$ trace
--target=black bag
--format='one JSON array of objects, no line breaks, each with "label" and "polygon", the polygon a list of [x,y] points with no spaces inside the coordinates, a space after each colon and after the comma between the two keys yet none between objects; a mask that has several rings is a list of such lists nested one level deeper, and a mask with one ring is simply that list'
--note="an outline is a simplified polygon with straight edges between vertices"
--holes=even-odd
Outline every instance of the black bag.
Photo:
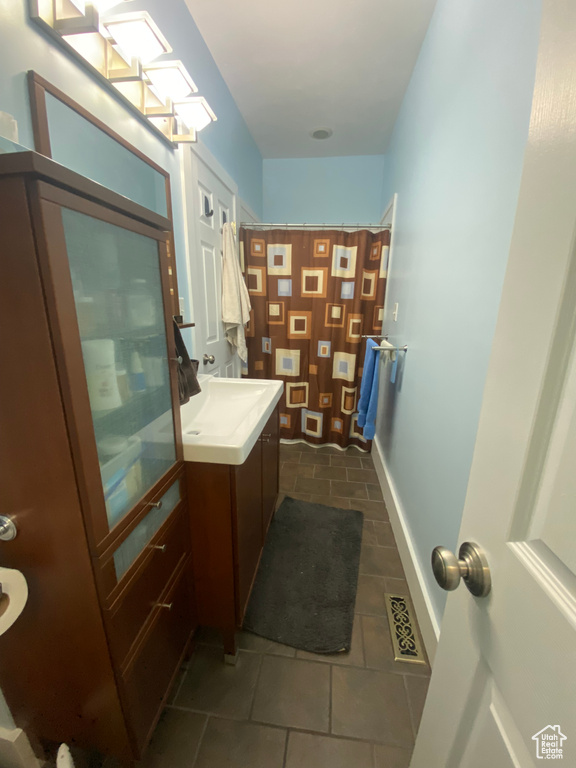
[{"label": "black bag", "polygon": [[198,394],[201,390],[196,374],[198,370],[199,360],[191,360],[189,356],[179,328],[175,320],[173,321],[175,350],[178,361],[178,385],[180,406],[188,401],[191,396]]}]

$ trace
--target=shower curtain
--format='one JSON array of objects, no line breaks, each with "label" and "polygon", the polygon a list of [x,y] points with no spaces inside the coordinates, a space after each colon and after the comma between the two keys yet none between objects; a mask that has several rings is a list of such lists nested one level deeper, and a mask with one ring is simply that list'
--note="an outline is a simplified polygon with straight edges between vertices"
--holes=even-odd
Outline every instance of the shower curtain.
[{"label": "shower curtain", "polygon": [[286,439],[300,439],[315,445],[330,443],[344,448],[353,445],[368,451],[370,446],[357,423],[357,408],[365,349],[364,334],[381,334],[390,234],[387,229],[374,234],[366,229],[357,231],[272,229],[264,230],[241,228],[240,233],[240,257],[253,307],[247,331],[248,367],[242,373],[252,378],[281,379],[286,384],[280,404],[280,437]]}]

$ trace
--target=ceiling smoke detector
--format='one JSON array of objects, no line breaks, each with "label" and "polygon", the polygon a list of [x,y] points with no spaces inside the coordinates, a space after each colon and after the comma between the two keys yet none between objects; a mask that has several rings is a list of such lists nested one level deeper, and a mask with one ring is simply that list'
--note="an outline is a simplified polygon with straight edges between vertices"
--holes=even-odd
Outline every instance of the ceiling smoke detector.
[{"label": "ceiling smoke detector", "polygon": [[329,138],[333,133],[332,129],[326,128],[320,128],[311,132],[311,137],[315,139],[321,140]]}]

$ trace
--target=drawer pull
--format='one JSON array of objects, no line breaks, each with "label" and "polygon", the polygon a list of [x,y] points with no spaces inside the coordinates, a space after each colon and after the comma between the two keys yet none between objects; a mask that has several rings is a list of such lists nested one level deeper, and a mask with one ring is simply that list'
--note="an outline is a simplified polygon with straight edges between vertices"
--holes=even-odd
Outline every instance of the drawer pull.
[{"label": "drawer pull", "polygon": [[154,507],[158,509],[161,509],[163,505],[163,502],[161,501],[157,501],[159,502],[148,502],[147,505],[148,506]]},{"label": "drawer pull", "polygon": [[173,603],[161,603],[157,604],[158,607],[168,609],[166,610],[171,610],[173,605]]},{"label": "drawer pull", "polygon": [[157,550],[161,551],[162,553],[166,552],[166,544],[162,545],[151,545],[151,548]]}]

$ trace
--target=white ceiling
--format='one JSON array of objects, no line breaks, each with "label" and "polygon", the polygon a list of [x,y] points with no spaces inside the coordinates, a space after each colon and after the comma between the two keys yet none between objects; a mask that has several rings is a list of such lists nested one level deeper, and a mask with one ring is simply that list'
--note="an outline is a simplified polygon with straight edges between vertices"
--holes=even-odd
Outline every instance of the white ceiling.
[{"label": "white ceiling", "polygon": [[[381,154],[386,150],[398,112],[431,17],[436,0],[185,0],[263,156],[267,158]],[[323,142],[310,137],[310,132],[319,128],[331,128],[334,134]]]}]

